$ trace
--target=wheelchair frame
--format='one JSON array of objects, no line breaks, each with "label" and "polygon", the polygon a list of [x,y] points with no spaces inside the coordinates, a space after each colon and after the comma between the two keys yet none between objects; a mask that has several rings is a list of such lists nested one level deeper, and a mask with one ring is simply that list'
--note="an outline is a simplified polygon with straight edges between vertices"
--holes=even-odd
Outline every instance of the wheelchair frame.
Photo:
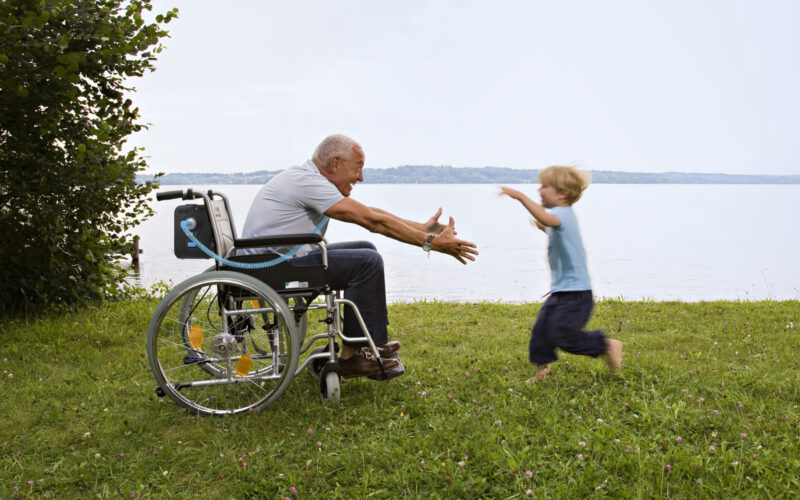
[{"label": "wheelchair frame", "polygon": [[[202,200],[209,220],[195,220],[193,234],[211,234],[210,244],[216,249],[215,266],[180,283],[170,290],[158,305],[148,327],[147,351],[150,368],[158,385],[156,392],[160,397],[167,396],[189,412],[206,415],[228,415],[265,409],[282,395],[294,377],[306,370],[318,381],[321,399],[338,404],[341,392],[337,338],[347,342],[365,342],[380,367],[380,377],[386,378],[380,356],[356,305],[330,286],[327,250],[324,239],[316,233],[237,239],[227,196],[217,192],[188,190],[157,192],[156,199]],[[264,248],[313,244],[321,249],[322,265],[292,268],[287,262],[278,262],[268,267],[253,267],[274,258],[274,254],[236,255],[237,249]],[[350,308],[364,333],[363,337],[346,337],[340,328],[345,307]],[[326,331],[307,338],[308,311],[324,310]],[[188,254],[178,245],[190,239],[175,234],[175,251],[177,258],[200,258],[199,253]],[[202,219],[201,210],[194,215]]]}]

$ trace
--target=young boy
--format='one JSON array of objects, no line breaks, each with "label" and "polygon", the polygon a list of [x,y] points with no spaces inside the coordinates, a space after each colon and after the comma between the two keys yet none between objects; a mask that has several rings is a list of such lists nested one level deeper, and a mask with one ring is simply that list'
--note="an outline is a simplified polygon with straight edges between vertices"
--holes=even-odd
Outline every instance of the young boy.
[{"label": "young boy", "polygon": [[533,217],[532,223],[548,235],[548,254],[552,278],[550,295],[543,305],[532,329],[529,350],[529,361],[538,365],[534,380],[539,381],[548,377],[551,363],[557,360],[556,347],[570,353],[595,357],[605,355],[610,374],[617,374],[621,366],[622,342],[605,338],[601,330],[583,331],[589,319],[594,305],[584,250],[577,221],[572,206],[579,198],[590,182],[589,174],[570,167],[560,166],[549,166],[539,173],[541,205],[535,202],[519,191],[506,187],[501,187],[500,195],[505,195],[522,203]]}]

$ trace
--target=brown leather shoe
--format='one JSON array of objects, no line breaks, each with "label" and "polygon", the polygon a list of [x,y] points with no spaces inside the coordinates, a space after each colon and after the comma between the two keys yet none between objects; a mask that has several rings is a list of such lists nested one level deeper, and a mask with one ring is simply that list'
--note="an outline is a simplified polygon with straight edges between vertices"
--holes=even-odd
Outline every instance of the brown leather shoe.
[{"label": "brown leather shoe", "polygon": [[[374,375],[380,373],[380,368],[376,360],[368,360],[363,356],[359,354],[355,354],[346,360],[339,358],[339,366],[341,370],[341,375],[346,378]],[[389,359],[382,359],[383,368],[387,371],[395,368],[399,365],[399,360]]]},{"label": "brown leather shoe", "polygon": [[400,343],[397,341],[393,341],[387,343],[382,346],[377,347],[378,352],[381,358],[386,358],[398,351],[400,347]]},{"label": "brown leather shoe", "polygon": [[390,369],[385,369],[384,373],[379,373],[375,375],[368,376],[369,379],[380,381],[387,381],[391,379],[402,375],[405,373],[405,369],[397,353],[393,353],[389,359],[383,361],[394,360],[398,361],[397,367]]}]

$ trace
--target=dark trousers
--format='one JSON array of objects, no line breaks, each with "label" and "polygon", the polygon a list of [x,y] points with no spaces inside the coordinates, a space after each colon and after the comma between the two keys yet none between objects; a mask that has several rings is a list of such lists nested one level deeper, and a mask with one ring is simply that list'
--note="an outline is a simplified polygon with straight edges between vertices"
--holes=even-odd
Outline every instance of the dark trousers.
[{"label": "dark trousers", "polygon": [[[382,258],[372,243],[365,241],[355,241],[331,244],[327,245],[328,262],[330,270],[331,286],[334,290],[344,290],[344,297],[356,305],[375,344],[380,347],[388,342],[387,330],[388,318],[385,289],[384,267]],[[344,307],[343,333],[350,337],[361,337],[365,335],[350,307]],[[317,249],[304,256],[291,259],[289,263],[294,266],[315,265],[321,264],[322,260],[321,250]],[[347,344],[356,347],[366,345],[366,343],[354,344]]]},{"label": "dark trousers", "polygon": [[596,357],[605,353],[607,349],[605,338],[601,330],[588,331],[582,330],[591,316],[594,304],[591,290],[571,292],[553,292],[546,300],[542,307],[532,328],[529,349],[529,358],[531,363],[544,364],[553,362],[558,359],[556,348],[574,354]]}]

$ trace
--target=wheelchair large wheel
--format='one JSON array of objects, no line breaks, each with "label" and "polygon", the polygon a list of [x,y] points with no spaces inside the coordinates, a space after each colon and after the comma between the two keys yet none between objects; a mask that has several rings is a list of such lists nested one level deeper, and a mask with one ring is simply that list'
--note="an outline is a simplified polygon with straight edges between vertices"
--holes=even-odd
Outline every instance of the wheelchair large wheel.
[{"label": "wheelchair large wheel", "polygon": [[294,319],[282,298],[263,282],[244,274],[227,271],[211,271],[188,279],[169,292],[156,309],[148,330],[147,349],[150,366],[159,388],[159,394],[168,396],[179,405],[194,413],[220,415],[265,409],[286,390],[297,368],[299,349]]}]

